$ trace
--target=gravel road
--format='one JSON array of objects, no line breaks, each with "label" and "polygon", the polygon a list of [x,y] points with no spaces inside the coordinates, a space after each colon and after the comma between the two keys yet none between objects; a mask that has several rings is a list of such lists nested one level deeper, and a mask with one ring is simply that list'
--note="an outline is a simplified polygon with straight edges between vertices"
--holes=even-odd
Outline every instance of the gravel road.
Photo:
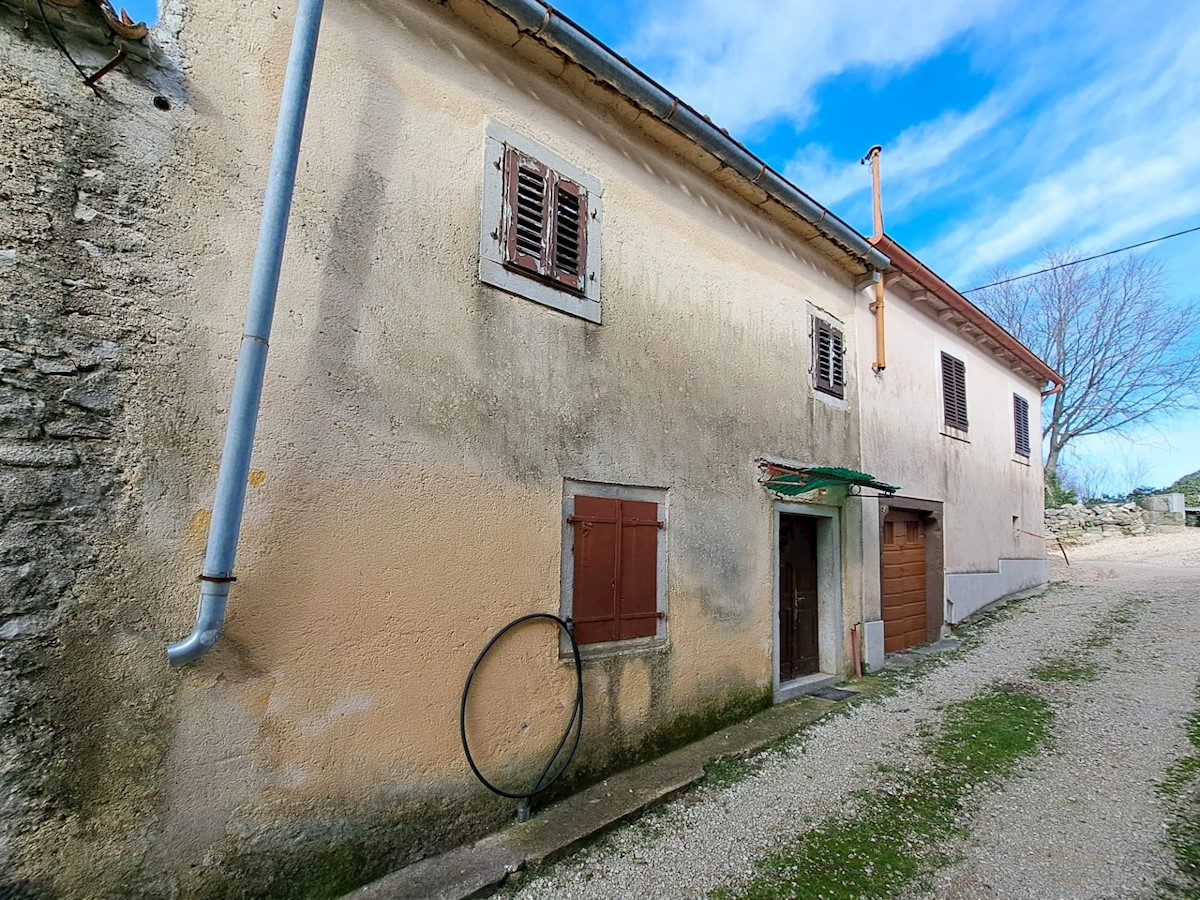
[{"label": "gravel road", "polygon": [[918,764],[916,733],[922,725],[936,724],[945,705],[968,697],[995,681],[1028,681],[1031,669],[1048,658],[1079,653],[1103,616],[1129,612],[1108,646],[1087,651],[1100,668],[1097,681],[1038,684],[1058,712],[1053,749],[1029,762],[1022,773],[985,798],[967,825],[969,834],[952,845],[958,861],[934,876],[928,898],[1116,898],[1142,895],[1172,864],[1160,845],[1166,813],[1153,788],[1171,762],[1187,751],[1183,723],[1192,708],[1200,648],[1200,531],[1105,542],[1072,554],[1073,565],[1053,564],[1053,578],[1067,584],[1050,590],[988,628],[982,644],[889,697],[859,706],[807,729],[797,747],[767,753],[763,767],[733,786],[706,788],[677,800],[555,866],[507,888],[506,898],[676,898],[705,896],[719,887],[737,889],[751,878],[754,861],[817,821],[849,811],[853,792],[875,783],[877,763]]}]

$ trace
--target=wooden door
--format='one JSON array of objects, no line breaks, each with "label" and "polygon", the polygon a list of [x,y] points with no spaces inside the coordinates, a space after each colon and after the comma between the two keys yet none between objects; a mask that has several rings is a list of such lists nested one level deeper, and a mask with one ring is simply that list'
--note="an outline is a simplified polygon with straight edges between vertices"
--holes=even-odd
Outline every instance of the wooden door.
[{"label": "wooden door", "polygon": [[924,524],[918,513],[905,510],[892,510],[884,519],[882,549],[882,616],[884,623],[884,648],[886,652],[894,652],[925,643],[927,639],[926,552]]},{"label": "wooden door", "polygon": [[817,578],[816,521],[809,517],[781,515],[779,545],[779,679],[781,683],[819,671],[819,653],[817,635]]}]

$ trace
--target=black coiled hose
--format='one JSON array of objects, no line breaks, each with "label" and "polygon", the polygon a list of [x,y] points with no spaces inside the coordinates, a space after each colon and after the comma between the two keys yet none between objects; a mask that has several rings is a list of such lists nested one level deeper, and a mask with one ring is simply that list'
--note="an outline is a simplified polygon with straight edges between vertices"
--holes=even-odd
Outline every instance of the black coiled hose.
[{"label": "black coiled hose", "polygon": [[[463,751],[472,771],[482,784],[494,793],[507,798],[526,801],[547,789],[562,776],[578,749],[583,726],[583,692],[582,663],[579,648],[568,622],[554,615],[546,613],[534,613],[519,617],[501,628],[489,641],[476,658],[465,683],[460,704],[460,734]],[[487,654],[500,639],[511,630],[527,622],[542,619],[555,622],[568,637],[572,651],[577,682],[575,702],[569,722],[554,752],[529,791],[525,792],[511,792],[495,786],[481,772],[470,751],[466,730],[466,713],[468,697],[472,683],[477,671]],[[548,777],[571,737],[573,731],[574,736],[570,749],[561,765],[552,777]]]}]

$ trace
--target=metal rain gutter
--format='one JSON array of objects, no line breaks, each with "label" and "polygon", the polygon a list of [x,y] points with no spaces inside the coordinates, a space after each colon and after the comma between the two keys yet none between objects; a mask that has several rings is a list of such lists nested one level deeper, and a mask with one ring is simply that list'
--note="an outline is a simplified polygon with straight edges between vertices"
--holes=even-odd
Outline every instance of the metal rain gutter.
[{"label": "metal rain gutter", "polygon": [[201,583],[199,605],[194,629],[188,637],[167,647],[167,655],[171,665],[182,665],[198,659],[214,646],[221,634],[234,566],[259,407],[278,285],[324,0],[299,0],[286,72],[249,291],[244,331],[237,365]]},{"label": "metal rain gutter", "polygon": [[813,199],[705,117],[620,57],[565,16],[538,0],[484,0],[516,22],[519,30],[546,42],[689,139],[813,226],[827,238],[847,251],[869,269],[882,270],[890,264],[887,256],[846,223]]}]

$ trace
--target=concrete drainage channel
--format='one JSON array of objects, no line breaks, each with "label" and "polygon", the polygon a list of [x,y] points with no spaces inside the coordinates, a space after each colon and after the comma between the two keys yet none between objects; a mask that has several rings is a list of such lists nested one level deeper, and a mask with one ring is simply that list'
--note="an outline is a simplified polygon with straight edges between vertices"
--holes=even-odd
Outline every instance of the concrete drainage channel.
[{"label": "concrete drainage channel", "polygon": [[847,700],[877,693],[886,685],[869,677],[853,684],[854,690],[827,689],[832,699],[808,695],[774,707],[662,757],[612,777],[543,810],[531,820],[511,826],[474,843],[416,863],[388,875],[347,895],[355,900],[455,900],[486,895],[503,884],[512,873],[553,862],[626,821],[636,818],[649,808],[673,798],[705,779],[706,769],[719,760],[749,756],[831,713]]}]

